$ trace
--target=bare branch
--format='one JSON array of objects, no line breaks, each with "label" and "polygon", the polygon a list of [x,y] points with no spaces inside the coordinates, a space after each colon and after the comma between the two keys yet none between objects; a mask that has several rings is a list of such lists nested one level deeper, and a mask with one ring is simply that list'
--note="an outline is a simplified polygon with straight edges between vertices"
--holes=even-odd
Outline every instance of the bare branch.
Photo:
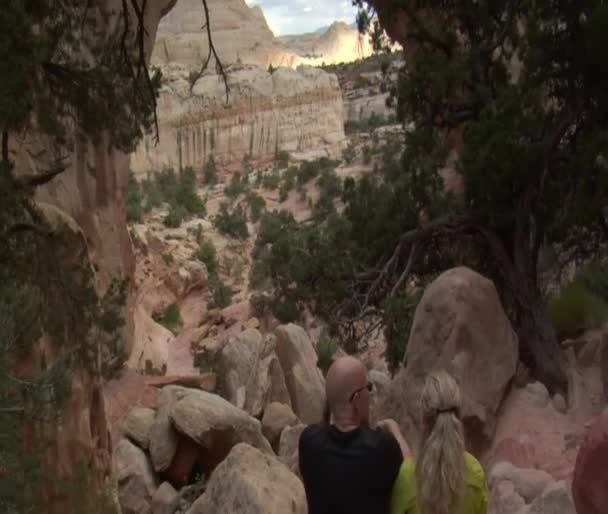
[{"label": "bare branch", "polygon": [[209,11],[207,0],[202,0],[203,7],[205,15],[205,23],[202,28],[207,33],[208,51],[207,58],[197,73],[191,77],[190,84],[190,89],[191,93],[196,82],[200,79],[210,63],[212,56],[215,61],[216,71],[222,79],[224,83],[226,94],[226,102],[229,102],[230,89],[227,76],[223,65],[220,59],[213,42],[212,34]]},{"label": "bare branch", "polygon": [[411,248],[407,263],[405,268],[391,291],[389,296],[393,297],[402,286],[406,279],[409,275],[418,249],[418,243],[414,242]]}]

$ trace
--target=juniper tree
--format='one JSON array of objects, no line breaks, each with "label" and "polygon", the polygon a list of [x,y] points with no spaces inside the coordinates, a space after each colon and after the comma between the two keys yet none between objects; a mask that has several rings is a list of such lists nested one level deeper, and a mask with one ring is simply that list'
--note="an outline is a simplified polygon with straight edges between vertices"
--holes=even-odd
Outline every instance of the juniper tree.
[{"label": "juniper tree", "polygon": [[[434,275],[455,264],[466,264],[494,279],[519,337],[522,358],[551,390],[564,390],[566,382],[555,332],[549,321],[539,281],[538,268],[540,249],[554,246],[567,260],[582,260],[599,251],[608,238],[605,207],[608,196],[607,146],[608,140],[608,77],[604,65],[608,44],[608,5],[599,0],[584,3],[562,0],[437,1],[433,0],[373,0],[354,2],[364,9],[358,19],[364,29],[376,13],[379,23],[372,32],[378,36],[383,28],[403,44],[407,60],[394,89],[399,120],[408,127],[399,164],[381,177],[365,177],[342,194],[347,205],[342,216],[333,215],[308,236],[309,227],[301,226],[291,235],[279,233],[278,242],[289,240],[291,246],[277,245],[295,265],[273,268],[278,295],[309,306],[348,336],[366,319],[376,320],[386,299],[403,293],[409,276]],[[440,170],[451,162],[462,177],[462,194],[447,193]],[[311,262],[324,257],[326,266]]]}]

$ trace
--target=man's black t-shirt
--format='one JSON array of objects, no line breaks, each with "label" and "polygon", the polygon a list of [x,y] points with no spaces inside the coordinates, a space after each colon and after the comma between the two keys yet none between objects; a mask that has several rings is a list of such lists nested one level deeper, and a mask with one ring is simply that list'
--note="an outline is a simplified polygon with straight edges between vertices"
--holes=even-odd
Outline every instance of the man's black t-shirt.
[{"label": "man's black t-shirt", "polygon": [[310,425],[303,432],[299,441],[299,465],[306,492],[309,514],[389,514],[392,487],[398,474],[402,459],[400,447],[394,437],[381,429],[373,429],[363,426],[351,432],[341,432],[332,425]]}]

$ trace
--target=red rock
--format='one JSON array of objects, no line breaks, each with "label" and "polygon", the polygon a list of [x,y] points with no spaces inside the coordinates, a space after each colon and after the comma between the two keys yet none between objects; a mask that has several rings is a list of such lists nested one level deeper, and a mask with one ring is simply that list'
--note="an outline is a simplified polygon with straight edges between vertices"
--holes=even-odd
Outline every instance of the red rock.
[{"label": "red rock", "polygon": [[572,489],[574,500],[578,514],[608,514],[608,412],[604,412],[592,425],[579,451],[576,462]]},{"label": "red rock", "polygon": [[528,436],[517,439],[513,438],[502,439],[494,449],[492,461],[495,462],[506,461],[510,462],[515,466],[521,468],[535,468],[535,452],[534,445]]},{"label": "red rock", "polygon": [[198,375],[176,375],[157,377],[148,379],[146,384],[158,388],[164,387],[168,385],[174,385],[203,390],[211,392],[215,390],[217,379],[217,375],[214,373],[205,373]]}]

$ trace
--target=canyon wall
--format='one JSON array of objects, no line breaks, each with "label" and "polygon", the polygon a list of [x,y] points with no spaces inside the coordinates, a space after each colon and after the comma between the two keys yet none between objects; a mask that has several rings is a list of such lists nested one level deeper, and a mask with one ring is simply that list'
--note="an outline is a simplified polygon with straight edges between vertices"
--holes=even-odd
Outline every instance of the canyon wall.
[{"label": "canyon wall", "polygon": [[303,152],[313,149],[340,148],[344,140],[342,95],[336,76],[314,68],[302,67],[297,70],[282,68],[270,73],[260,68],[250,67],[234,71],[228,75],[230,94],[227,104],[224,83],[215,75],[207,75],[198,80],[191,91],[188,82],[183,78],[174,80],[163,88],[159,101],[160,142],[156,144],[153,136],[146,137],[132,157],[131,169],[141,177],[151,170],[158,170],[167,166],[176,169],[189,165],[200,171],[211,155],[221,165],[240,164],[246,154],[259,161],[272,160],[278,151]]},{"label": "canyon wall", "polygon": [[[133,250],[126,224],[126,201],[129,165],[129,155],[111,148],[109,134],[105,133],[95,142],[89,135],[67,126],[68,143],[64,160],[67,167],[62,174],[37,190],[36,201],[43,216],[59,237],[66,241],[66,249],[73,260],[75,281],[91,276],[91,284],[102,296],[114,280],[131,282],[135,264]],[[101,357],[102,350],[98,342],[84,363],[80,361],[70,368],[71,391],[68,401],[59,418],[53,422],[46,456],[45,483],[39,485],[45,490],[48,512],[55,508],[71,513],[65,493],[61,488],[82,465],[97,479],[109,473],[111,448],[107,426],[102,377],[93,369]],[[34,133],[12,138],[11,154],[19,174],[38,174],[45,170],[49,160],[53,157],[53,146]],[[100,0],[89,7],[89,17],[93,23],[88,28],[101,38],[115,32],[121,22],[122,0]],[[63,351],[47,334],[32,351],[23,357],[16,372],[36,373],[43,369],[43,353],[49,360]],[[159,19],[175,5],[176,0],[158,0],[147,4],[144,20],[146,31],[144,50],[149,59],[151,55]],[[124,312],[126,324],[119,353],[129,355],[133,329],[131,303],[129,299]],[[81,323],[84,332],[91,328],[86,320],[75,319],[73,323]],[[82,345],[85,341],[67,341],[68,345]],[[44,259],[62,258],[54,255],[42,255]],[[139,1],[139,8],[147,3]],[[130,10],[132,21],[136,16]]]}]

